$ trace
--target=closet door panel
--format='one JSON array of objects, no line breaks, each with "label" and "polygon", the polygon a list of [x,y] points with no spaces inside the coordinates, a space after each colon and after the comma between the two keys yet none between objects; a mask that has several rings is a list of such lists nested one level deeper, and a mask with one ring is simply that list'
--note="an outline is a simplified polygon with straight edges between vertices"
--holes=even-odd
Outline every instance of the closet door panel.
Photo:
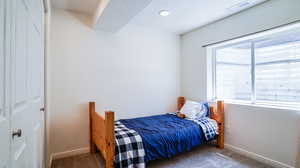
[{"label": "closet door panel", "polygon": [[11,12],[14,12],[14,29],[12,41],[13,47],[13,51],[11,63],[11,67],[10,67],[12,76],[11,79],[11,87],[12,85],[11,94],[11,129],[16,132],[20,131],[21,134],[14,136],[12,140],[11,157],[12,164],[12,168],[31,168],[30,147],[30,139],[32,138],[29,133],[32,129],[31,122],[31,117],[30,113],[31,109],[31,104],[28,98],[29,93],[28,90],[28,63],[29,61],[28,56],[29,36],[28,32],[29,18],[29,7],[26,0],[14,0],[14,10]]},{"label": "closet door panel", "polygon": [[9,161],[10,153],[9,149],[10,145],[10,138],[9,117],[8,104],[6,100],[7,98],[7,89],[4,88],[8,85],[8,74],[9,74],[7,70],[7,54],[6,50],[8,47],[7,35],[8,33],[6,32],[9,23],[7,21],[8,16],[7,15],[7,0],[0,0],[0,138],[1,136],[0,145],[0,168],[9,168],[10,166],[9,167],[10,162]]}]

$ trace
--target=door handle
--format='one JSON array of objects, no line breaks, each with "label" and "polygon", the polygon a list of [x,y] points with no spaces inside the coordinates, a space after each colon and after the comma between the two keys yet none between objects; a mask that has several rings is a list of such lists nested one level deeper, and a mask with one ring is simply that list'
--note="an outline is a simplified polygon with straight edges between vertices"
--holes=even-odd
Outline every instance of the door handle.
[{"label": "door handle", "polygon": [[13,139],[15,136],[20,137],[22,136],[22,130],[20,129],[15,129],[14,131],[13,129],[12,135]]},{"label": "door handle", "polygon": [[39,111],[44,112],[45,110],[45,108],[43,107],[39,109],[41,110]]}]

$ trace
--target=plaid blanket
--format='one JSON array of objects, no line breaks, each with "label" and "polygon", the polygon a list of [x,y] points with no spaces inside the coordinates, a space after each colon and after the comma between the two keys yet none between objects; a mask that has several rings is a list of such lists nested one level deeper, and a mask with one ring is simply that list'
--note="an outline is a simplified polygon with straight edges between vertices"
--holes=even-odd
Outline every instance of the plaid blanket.
[{"label": "plaid blanket", "polygon": [[120,121],[116,121],[115,124],[115,135],[116,139],[115,156],[115,167],[120,168],[145,168],[145,152],[144,150],[141,136],[135,131],[126,127]]},{"label": "plaid blanket", "polygon": [[[193,121],[199,125],[202,129],[205,135],[206,140],[209,141],[214,139],[216,135],[220,134],[218,132],[218,125],[216,121],[210,118],[206,117],[202,117],[202,118],[197,119],[193,119],[185,118],[192,121]],[[169,113],[167,114],[177,115],[177,112]]]},{"label": "plaid blanket", "polygon": [[204,133],[206,140],[209,141],[215,138],[216,135],[218,135],[218,125],[216,121],[207,117],[203,117],[199,119],[188,119],[193,121],[200,125]]}]

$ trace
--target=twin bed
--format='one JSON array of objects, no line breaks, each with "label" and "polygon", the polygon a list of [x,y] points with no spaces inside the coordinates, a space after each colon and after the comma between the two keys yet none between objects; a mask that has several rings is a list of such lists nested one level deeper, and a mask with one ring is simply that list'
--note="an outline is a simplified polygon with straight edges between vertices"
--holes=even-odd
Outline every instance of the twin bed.
[{"label": "twin bed", "polygon": [[[196,121],[178,117],[177,115],[172,113],[161,115],[114,121],[114,112],[110,111],[105,112],[105,116],[103,118],[95,109],[95,102],[89,102],[90,124],[90,148],[92,153],[95,153],[98,148],[105,160],[105,164],[106,168],[119,167],[145,167],[145,163],[154,160],[164,158],[169,158],[181,152],[189,151],[194,147],[204,144],[210,141],[215,141],[218,148],[224,148],[224,105],[222,101],[217,101],[217,111],[213,105],[209,106],[208,118],[204,120],[198,120]],[[178,111],[184,106],[186,99],[183,97],[178,97]],[[208,125],[204,123],[211,121],[216,124],[216,132],[213,131],[213,124]]]}]

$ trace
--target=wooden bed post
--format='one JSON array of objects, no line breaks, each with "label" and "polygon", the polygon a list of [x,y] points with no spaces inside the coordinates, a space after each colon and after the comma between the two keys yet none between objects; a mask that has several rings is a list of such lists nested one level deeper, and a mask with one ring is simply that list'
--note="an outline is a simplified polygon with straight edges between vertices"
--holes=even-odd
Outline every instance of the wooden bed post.
[{"label": "wooden bed post", "polygon": [[114,112],[110,111],[106,111],[108,112],[105,112],[105,123],[106,127],[105,134],[107,147],[106,145],[106,163],[105,161],[106,168],[112,168],[114,167],[115,151],[115,141],[114,124]]},{"label": "wooden bed post", "polygon": [[210,114],[210,118],[214,119],[216,114],[215,113],[215,107],[211,105],[209,106]]},{"label": "wooden bed post", "polygon": [[224,148],[224,126],[225,128],[224,121],[224,102],[222,101],[217,101],[217,113],[218,115],[217,120],[219,127],[219,134],[217,139],[217,143],[219,148],[222,149]]},{"label": "wooden bed post", "polygon": [[93,118],[95,111],[95,102],[89,102],[89,113],[90,119],[89,117],[90,121],[90,151],[91,153],[95,153],[96,151],[96,146],[93,140]]},{"label": "wooden bed post", "polygon": [[186,100],[185,101],[185,97],[179,97],[177,101],[177,109],[179,112],[184,105]]}]

